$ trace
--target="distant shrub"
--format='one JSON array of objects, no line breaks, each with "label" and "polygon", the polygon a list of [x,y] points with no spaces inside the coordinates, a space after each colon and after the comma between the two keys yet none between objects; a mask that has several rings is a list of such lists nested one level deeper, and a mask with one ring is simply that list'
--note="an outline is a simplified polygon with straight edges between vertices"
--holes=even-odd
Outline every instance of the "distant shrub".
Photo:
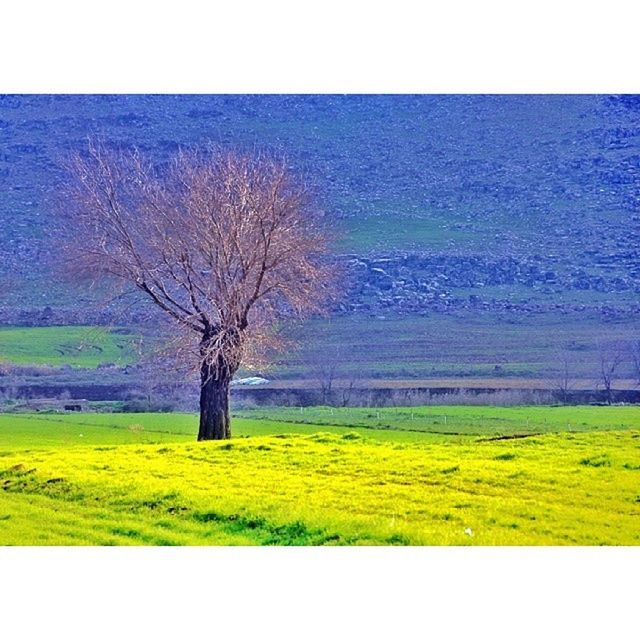
[{"label": "distant shrub", "polygon": [[547,391],[539,391],[520,389],[499,390],[494,392],[487,392],[464,389],[442,394],[433,394],[427,402],[420,402],[419,404],[441,405],[496,406],[542,405],[551,403],[553,399],[551,393]]},{"label": "distant shrub", "polygon": [[169,413],[178,410],[177,403],[171,400],[151,401],[136,399],[123,402],[121,407],[114,410],[126,413]]},{"label": "distant shrub", "polygon": [[41,377],[62,374],[62,368],[45,365],[31,365],[15,364],[7,362],[0,362],[0,376],[29,377]]},{"label": "distant shrub", "polygon": [[104,363],[99,363],[96,368],[98,370],[103,370],[114,369],[118,368],[116,364],[111,362],[106,362]]}]

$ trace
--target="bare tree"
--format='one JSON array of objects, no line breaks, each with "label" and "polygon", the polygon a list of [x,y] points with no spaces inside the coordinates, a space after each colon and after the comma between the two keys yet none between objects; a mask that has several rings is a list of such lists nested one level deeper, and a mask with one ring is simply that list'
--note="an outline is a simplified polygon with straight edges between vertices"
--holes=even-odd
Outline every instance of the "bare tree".
[{"label": "bare tree", "polygon": [[354,391],[358,383],[357,376],[353,370],[347,379],[346,379],[341,387],[341,406],[345,407],[349,406]]},{"label": "bare tree", "polygon": [[630,348],[631,360],[633,367],[633,371],[635,379],[637,385],[640,385],[640,340],[635,340],[630,344]]},{"label": "bare tree", "polygon": [[333,387],[337,372],[338,364],[336,360],[331,357],[324,356],[321,360],[317,361],[312,368],[312,372],[316,377],[320,387],[321,395],[321,400],[320,404],[325,405],[331,402]]},{"label": "bare tree", "polygon": [[90,277],[109,276],[137,289],[172,321],[176,335],[172,344],[196,366],[200,381],[200,415],[199,440],[230,438],[229,384],[238,367],[260,361],[273,345],[274,327],[284,317],[322,311],[330,296],[334,270],[328,258],[327,238],[320,225],[321,215],[311,207],[307,187],[294,176],[283,159],[264,153],[251,155],[214,149],[181,151],[163,165],[153,164],[138,151],[110,150],[100,143],[91,142],[86,152],[73,154],[69,164],[72,177],[68,200],[74,207],[69,221],[73,234],[69,248],[74,273]]},{"label": "bare tree", "polygon": [[560,351],[557,356],[557,360],[559,367],[555,373],[550,377],[549,381],[553,388],[560,396],[565,405],[568,401],[570,391],[574,388],[575,382],[573,371],[574,363],[567,351]]},{"label": "bare tree", "polygon": [[321,404],[325,405],[334,402],[338,402],[344,407],[349,406],[354,390],[357,386],[360,376],[357,369],[346,365],[350,361],[348,350],[340,347],[321,344],[308,354],[307,360],[309,371],[318,385],[321,393]]},{"label": "bare tree", "polygon": [[612,404],[613,398],[612,388],[615,378],[620,365],[624,359],[619,345],[613,345],[608,347],[600,346],[599,351],[599,375],[598,386],[602,386],[605,392],[606,400],[608,404]]}]

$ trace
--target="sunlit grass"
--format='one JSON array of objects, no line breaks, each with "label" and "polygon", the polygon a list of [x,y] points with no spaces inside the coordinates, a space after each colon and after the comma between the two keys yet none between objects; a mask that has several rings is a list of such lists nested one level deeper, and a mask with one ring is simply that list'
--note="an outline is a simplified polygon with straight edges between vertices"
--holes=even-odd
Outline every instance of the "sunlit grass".
[{"label": "sunlit grass", "polygon": [[411,431],[438,434],[483,435],[492,436],[514,434],[525,434],[564,431],[584,431],[640,428],[640,406],[544,406],[497,407],[487,406],[431,406],[382,408],[284,407],[262,407],[238,412],[243,418],[277,420],[320,425],[336,425],[374,429]]},{"label": "sunlit grass", "polygon": [[[484,435],[438,436],[413,432],[304,425],[265,420],[236,420],[237,438],[227,442],[193,443],[197,417],[190,415],[100,415],[0,417],[0,544],[455,544],[503,545],[520,544],[640,544],[640,431],[636,428],[585,433],[545,433],[519,439],[491,440]],[[494,417],[509,416],[494,408]]]}]

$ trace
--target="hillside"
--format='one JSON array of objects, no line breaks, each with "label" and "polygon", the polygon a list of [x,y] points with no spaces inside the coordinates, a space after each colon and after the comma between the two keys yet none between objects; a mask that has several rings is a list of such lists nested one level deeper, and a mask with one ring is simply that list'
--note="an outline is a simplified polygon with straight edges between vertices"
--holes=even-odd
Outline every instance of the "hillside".
[{"label": "hillside", "polygon": [[[588,326],[605,342],[624,336],[632,341],[638,330],[640,279],[640,99],[633,96],[127,96],[0,96],[0,279],[10,282],[8,298],[0,304],[0,323],[21,325],[98,324],[113,322],[118,313],[100,309],[86,292],[73,291],[55,274],[60,258],[48,237],[53,226],[56,186],[62,178],[58,165],[68,150],[81,147],[88,135],[99,135],[116,144],[135,144],[161,158],[181,145],[210,141],[246,146],[262,145],[285,150],[295,166],[306,172],[341,234],[336,250],[353,276],[346,300],[335,311],[342,326],[358,325],[356,332],[387,332],[391,343],[407,343],[407,358],[413,359],[406,331],[430,316],[438,317],[434,351],[425,358],[448,357],[447,332],[469,316],[489,327],[523,326],[517,351],[527,351],[529,331],[539,324],[562,324],[562,331],[550,337],[549,353],[558,351]],[[491,367],[503,364],[504,355],[491,352],[486,359]],[[302,340],[315,344],[314,331]],[[338,350],[348,352],[348,339]]]}]

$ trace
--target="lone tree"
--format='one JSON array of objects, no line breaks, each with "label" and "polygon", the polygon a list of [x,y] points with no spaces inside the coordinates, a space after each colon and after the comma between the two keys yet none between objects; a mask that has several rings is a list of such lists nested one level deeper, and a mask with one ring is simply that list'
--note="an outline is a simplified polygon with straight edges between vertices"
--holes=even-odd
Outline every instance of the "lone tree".
[{"label": "lone tree", "polygon": [[571,356],[569,350],[565,349],[558,352],[556,358],[559,366],[557,371],[553,373],[549,380],[553,388],[559,395],[562,402],[566,404],[569,401],[570,393],[574,387],[576,381],[574,375],[575,361]]},{"label": "lone tree", "polygon": [[217,149],[179,151],[167,164],[154,164],[137,150],[110,150],[101,143],[91,142],[86,151],[73,154],[68,165],[72,177],[67,202],[73,216],[68,222],[73,235],[69,247],[74,273],[91,277],[111,276],[136,289],[173,321],[174,328],[200,375],[200,422],[198,440],[230,438],[229,385],[240,365],[265,352],[274,325],[285,316],[299,316],[323,310],[330,297],[334,272],[328,257],[327,238],[320,225],[321,215],[312,207],[306,186],[289,169],[284,159],[267,153],[247,154]]},{"label": "lone tree", "polygon": [[599,359],[599,375],[598,386],[602,385],[604,389],[607,404],[612,404],[613,400],[613,385],[617,375],[619,367],[624,361],[622,346],[619,344],[608,345],[600,344],[598,353]]},{"label": "lone tree", "polygon": [[640,385],[640,340],[633,340],[630,345],[631,359],[633,367],[633,371],[637,386]]}]

